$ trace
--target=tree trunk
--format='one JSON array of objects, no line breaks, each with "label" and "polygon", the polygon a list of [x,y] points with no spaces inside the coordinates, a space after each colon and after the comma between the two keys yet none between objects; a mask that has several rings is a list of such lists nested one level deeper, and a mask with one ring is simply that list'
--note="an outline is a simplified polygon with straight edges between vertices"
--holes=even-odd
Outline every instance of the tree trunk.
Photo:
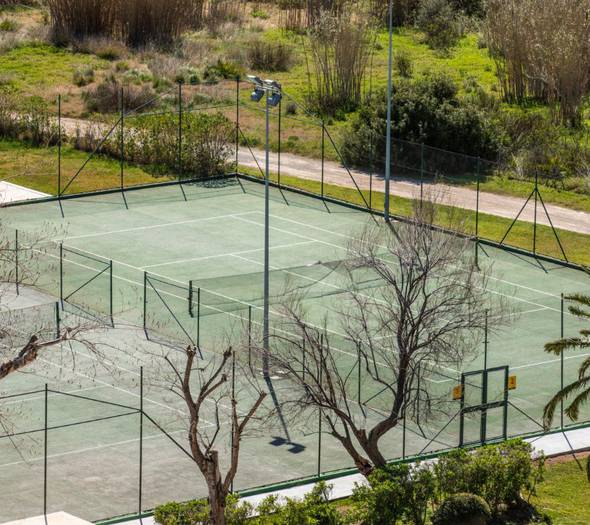
[{"label": "tree trunk", "polygon": [[210,525],[226,525],[225,515],[226,497],[224,493],[220,482],[208,486],[209,501],[210,509]]}]

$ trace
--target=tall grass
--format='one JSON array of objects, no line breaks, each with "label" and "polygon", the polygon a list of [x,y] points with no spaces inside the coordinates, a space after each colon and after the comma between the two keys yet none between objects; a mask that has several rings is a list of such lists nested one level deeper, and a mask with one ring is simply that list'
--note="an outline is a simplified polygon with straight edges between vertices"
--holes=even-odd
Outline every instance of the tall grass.
[{"label": "tall grass", "polygon": [[90,37],[102,36],[121,40],[127,44],[136,47],[149,44],[168,45],[174,42],[184,30],[201,24],[203,19],[204,0],[46,0],[51,15],[54,40],[59,43],[66,43]]}]

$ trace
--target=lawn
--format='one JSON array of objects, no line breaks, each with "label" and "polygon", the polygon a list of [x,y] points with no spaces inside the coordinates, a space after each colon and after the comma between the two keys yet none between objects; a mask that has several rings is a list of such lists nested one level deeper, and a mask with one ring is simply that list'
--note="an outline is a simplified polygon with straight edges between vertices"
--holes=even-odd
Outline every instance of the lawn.
[{"label": "lawn", "polygon": [[[586,525],[590,523],[590,483],[587,478],[584,471],[577,462],[571,459],[550,460],[547,470],[545,481],[539,485],[537,497],[533,499],[533,503],[540,509],[552,517],[554,525]],[[583,468],[585,459],[580,459]]]}]

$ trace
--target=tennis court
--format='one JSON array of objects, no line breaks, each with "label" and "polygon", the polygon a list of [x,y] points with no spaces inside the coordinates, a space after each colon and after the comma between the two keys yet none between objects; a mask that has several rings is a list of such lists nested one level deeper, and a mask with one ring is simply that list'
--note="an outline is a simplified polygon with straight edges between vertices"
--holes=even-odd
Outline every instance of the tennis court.
[{"label": "tennis court", "polygon": [[[108,356],[121,379],[95,366],[84,348],[72,350],[79,362],[72,376],[67,363],[47,363],[57,376],[19,375],[4,387],[17,392],[35,391],[17,402],[21,432],[36,427],[44,419],[46,381],[56,386],[49,394],[50,417],[59,428],[49,432],[49,506],[93,520],[137,511],[139,367],[150,349],[164,342],[173,345],[198,344],[205,358],[248,327],[262,322],[264,185],[244,178],[231,178],[202,184],[164,185],[119,193],[88,195],[11,207],[2,210],[3,224],[19,230],[18,242],[25,244],[35,237],[43,237],[43,273],[36,286],[46,294],[48,324],[53,301],[64,300],[64,317],[93,315],[116,327],[97,330],[96,336],[113,346]],[[443,416],[393,429],[382,443],[390,459],[426,454],[458,446],[463,425],[463,443],[539,431],[543,407],[563,382],[571,382],[584,355],[569,355],[563,360],[543,353],[544,343],[561,335],[574,336],[583,325],[562,308],[561,293],[590,292],[590,277],[577,269],[484,245],[480,246],[480,264],[494,264],[490,293],[505,297],[519,314],[512,325],[489,337],[485,379],[483,350],[461,370],[444,369],[427,379],[450,400]],[[279,302],[287,283],[302,289],[312,318],[332,313],[344,291],[340,269],[350,237],[373,219],[361,210],[286,190],[271,189],[270,231],[271,303]],[[301,424],[269,430],[244,440],[236,491],[352,467],[351,462],[334,439],[320,429],[318,414],[311,414]],[[143,510],[172,499],[181,500],[204,495],[205,488],[190,460],[167,438],[147,421],[144,435]],[[12,484],[8,494],[0,494],[0,521],[42,512],[33,505],[42,499],[43,439],[30,445],[30,455],[24,458],[5,440],[0,440],[0,482]],[[185,430],[178,420],[179,403],[156,391],[145,393],[144,405],[171,435],[183,442]],[[483,436],[480,411],[458,417],[459,405],[450,395],[466,370],[475,372],[465,380],[465,403],[477,405],[486,382],[486,399],[499,405],[486,411]],[[363,388],[358,374],[358,406],[368,424],[379,417],[379,397]],[[335,324],[328,327],[343,367],[354,372],[356,357]],[[517,376],[517,387],[504,399],[507,375]],[[277,378],[275,388],[279,399],[288,383]],[[136,350],[136,357],[114,350],[122,345]],[[81,394],[97,400],[96,404],[72,396]],[[118,408],[98,401],[118,402]],[[88,424],[67,426],[87,419]]]}]

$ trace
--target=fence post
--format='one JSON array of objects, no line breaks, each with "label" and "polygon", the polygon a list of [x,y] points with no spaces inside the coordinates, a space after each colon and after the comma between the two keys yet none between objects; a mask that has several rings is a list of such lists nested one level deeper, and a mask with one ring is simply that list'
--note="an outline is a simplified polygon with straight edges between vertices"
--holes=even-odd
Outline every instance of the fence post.
[{"label": "fence post", "polygon": [[476,182],[476,204],[475,227],[475,264],[477,268],[479,266],[478,261],[478,257],[479,251],[478,247],[479,243],[479,213],[480,191],[480,158],[478,155],[477,159]]},{"label": "fence post", "polygon": [[60,280],[59,284],[60,290],[60,301],[62,309],[63,309],[64,305],[64,298],[63,291],[64,285],[63,280],[64,282],[63,271],[63,243],[60,242],[59,247],[59,272]]},{"label": "fence post", "polygon": [[[565,336],[564,315],[564,295],[565,294],[561,293],[560,318],[560,336],[562,340]],[[564,385],[564,352],[561,352],[560,357],[560,391],[563,391]],[[564,402],[563,397],[560,402],[560,426],[563,431],[564,425]]]},{"label": "fence post", "polygon": [[61,168],[62,146],[62,141],[61,118],[61,94],[58,94],[58,174],[57,181],[58,191],[57,193],[58,199],[61,195]]},{"label": "fence post", "polygon": [[122,192],[124,188],[124,120],[125,116],[124,111],[124,87],[121,87],[120,92],[120,156],[120,188]]},{"label": "fence post", "polygon": [[537,228],[537,218],[538,196],[538,174],[539,173],[535,172],[535,180],[534,185],[535,183],[534,194],[535,198],[534,199],[534,213],[533,234],[533,254],[536,255]]},{"label": "fence post", "polygon": [[182,90],[182,81],[179,81],[178,84],[178,181],[182,194],[184,201],[188,201],[182,184],[183,174],[182,146],[182,137],[183,115]]},{"label": "fence post", "polygon": [[48,476],[48,385],[46,382],[45,386],[44,397],[44,461],[43,484],[43,515],[47,518],[48,498],[48,488],[47,484]]},{"label": "fence post", "polygon": [[235,166],[236,175],[239,171],[239,121],[240,114],[239,109],[239,105],[240,83],[240,77],[239,74],[236,78],[236,127],[235,134],[236,132],[235,141],[235,149],[236,147],[235,159],[236,167]]},{"label": "fence post", "polygon": [[143,366],[140,366],[140,403],[139,448],[139,469],[138,492],[138,518],[142,524],[142,508],[143,486],[143,425],[144,407],[143,403],[144,399]]},{"label": "fence post", "polygon": [[369,207],[371,211],[373,209],[372,204],[372,192],[373,182],[374,162],[373,141],[373,137],[371,132],[369,139],[370,140],[369,147],[369,156],[370,154],[369,162],[369,166],[370,170],[369,175]]},{"label": "fence post", "polygon": [[[317,477],[319,478],[321,474],[321,461],[322,439],[322,410],[323,409],[319,408],[318,427],[318,440],[317,463]],[[322,385],[323,379],[323,334],[320,334],[320,359],[319,382],[320,386]]]},{"label": "fence post", "polygon": [[144,290],[143,297],[143,327],[146,334],[147,336],[147,287],[148,275],[147,271],[144,271],[143,292]]},{"label": "fence post", "polygon": [[113,327],[115,326],[114,322],[114,318],[113,295],[113,261],[109,259],[109,308],[111,323]]},{"label": "fence post", "polygon": [[54,305],[55,311],[56,332],[56,338],[60,338],[61,328],[61,323],[59,307],[59,303],[57,300]]},{"label": "fence post", "polygon": [[423,200],[423,189],[424,169],[424,164],[425,158],[424,160],[425,147],[424,143],[421,143],[421,151],[420,172],[420,206],[422,206]]},{"label": "fence post", "polygon": [[252,367],[252,362],[251,358],[252,350],[252,306],[248,304],[248,325],[247,329],[248,333],[248,360],[249,368],[251,371]]},{"label": "fence post", "polygon": [[[231,407],[232,405],[232,410],[236,410],[235,403],[236,403],[235,392],[235,350],[233,350],[232,353],[231,383],[231,394],[232,400]],[[234,417],[232,417],[231,430],[231,449],[233,450],[234,445],[235,441],[235,426]],[[233,493],[234,491],[234,478],[232,478],[230,485],[230,492]]]},{"label": "fence post", "polygon": [[322,119],[322,125],[321,148],[321,194],[322,200],[324,197],[324,175],[325,153],[325,125]]},{"label": "fence post", "polygon": [[17,228],[15,231],[15,246],[14,250],[15,256],[15,280],[16,294],[18,295],[20,294],[19,279],[20,281],[19,270],[19,232]]},{"label": "fence post", "polygon": [[406,456],[406,409],[404,405],[403,419],[402,422],[403,426],[402,427],[402,460],[405,460]]},{"label": "fence post", "polygon": [[196,337],[197,348],[200,353],[200,334],[201,312],[201,289],[200,286],[197,290],[197,339]]},{"label": "fence post", "polygon": [[279,99],[278,112],[278,150],[277,159],[278,163],[277,166],[278,170],[277,175],[278,186],[280,187],[281,183],[281,130],[282,122],[281,124],[282,117],[281,119],[282,109],[282,99]]}]

